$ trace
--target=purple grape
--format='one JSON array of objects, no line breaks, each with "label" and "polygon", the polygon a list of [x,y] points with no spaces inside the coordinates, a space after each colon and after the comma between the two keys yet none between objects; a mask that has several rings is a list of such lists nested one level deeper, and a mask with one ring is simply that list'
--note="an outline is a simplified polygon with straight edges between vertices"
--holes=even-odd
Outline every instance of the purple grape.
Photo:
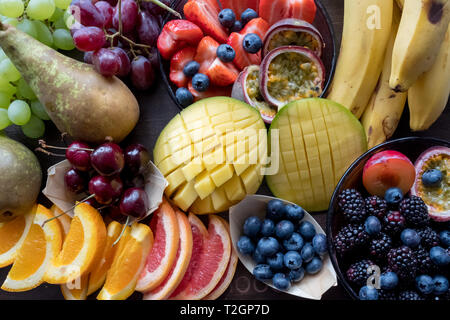
[{"label": "purple grape", "polygon": [[118,74],[120,67],[120,60],[116,54],[116,53],[109,49],[106,48],[102,48],[94,52],[93,57],[93,64],[96,70],[101,74],[105,76],[112,76]]},{"label": "purple grape", "polygon": [[139,38],[141,44],[144,44],[152,47],[156,44],[160,31],[159,23],[156,17],[145,12],[146,11],[141,11],[138,17],[137,30]]},{"label": "purple grape", "polygon": [[[162,16],[165,11],[164,9],[157,5],[153,3],[149,2],[142,2],[141,7],[142,5],[143,10],[144,10],[151,14],[155,16]],[[170,6],[171,0],[161,0],[159,1],[168,6]]]},{"label": "purple grape", "polygon": [[85,63],[89,64],[93,64],[93,53],[95,52],[90,51],[92,52],[85,52],[84,54],[84,58],[83,58]]},{"label": "purple grape", "polygon": [[83,192],[86,188],[87,184],[87,178],[86,173],[77,170],[72,168],[73,169],[68,170],[64,176],[65,186],[66,184],[67,189],[74,193],[79,193]]},{"label": "purple grape", "polygon": [[148,58],[153,67],[155,71],[158,70],[159,70],[159,61],[158,52],[156,47],[152,47],[149,51],[149,58]]},{"label": "purple grape", "polygon": [[120,67],[117,76],[122,77],[126,76],[130,73],[131,67],[131,63],[129,58],[127,54],[122,48],[115,47],[110,50],[115,53],[118,58],[120,62]]},{"label": "purple grape", "polygon": [[143,189],[137,188],[130,188],[125,191],[121,199],[120,204],[120,209],[122,214],[136,218],[143,218],[146,214],[149,209],[149,204],[148,197],[146,193]]},{"label": "purple grape", "polygon": [[89,193],[95,196],[95,199],[98,203],[106,205],[111,203],[113,200],[118,198],[122,194],[123,188],[123,184],[120,177],[116,177],[112,178],[99,175],[91,179],[89,183]]},{"label": "purple grape", "polygon": [[[122,32],[126,34],[132,31],[135,27],[137,22],[138,14],[138,6],[136,2],[132,0],[122,0],[121,10]],[[119,31],[119,13],[118,4],[117,4],[113,18],[113,26]]]},{"label": "purple grape", "polygon": [[74,18],[84,26],[93,26],[102,28],[105,23],[105,19],[103,15],[93,3],[91,0],[80,0],[72,2],[70,7],[70,11]]},{"label": "purple grape", "polygon": [[79,171],[83,171],[84,172],[88,171],[92,168],[91,163],[91,151],[90,146],[86,144],[81,142],[76,141],[69,145],[66,151],[66,159],[70,162],[73,167]]},{"label": "purple grape", "polygon": [[103,47],[106,42],[106,38],[103,30],[97,27],[84,27],[74,32],[73,39],[76,46],[80,51],[88,52],[97,50]]},{"label": "purple grape", "polygon": [[123,170],[125,163],[124,155],[122,150],[117,144],[110,142],[101,145],[92,152],[91,156],[91,160],[92,166],[100,175],[105,176],[111,176],[119,174]]},{"label": "purple grape", "polygon": [[142,56],[138,56],[132,61],[131,66],[131,79],[134,87],[140,90],[146,90],[150,88],[153,84],[155,80],[155,74],[154,69],[152,65],[148,59]]},{"label": "purple grape", "polygon": [[114,9],[112,5],[109,2],[105,1],[99,1],[95,3],[95,7],[101,12],[104,18],[104,25],[105,29],[111,28],[112,26],[112,21],[114,13]]},{"label": "purple grape", "polygon": [[145,169],[150,161],[150,155],[147,149],[143,145],[139,144],[133,144],[128,146],[125,150],[125,161],[127,168],[133,176],[144,173]]}]

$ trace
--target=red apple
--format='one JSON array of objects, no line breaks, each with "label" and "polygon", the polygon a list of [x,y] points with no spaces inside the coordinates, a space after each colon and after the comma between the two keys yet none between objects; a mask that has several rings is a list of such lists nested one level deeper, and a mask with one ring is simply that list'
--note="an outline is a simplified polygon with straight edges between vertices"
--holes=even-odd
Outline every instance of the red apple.
[{"label": "red apple", "polygon": [[397,151],[391,150],[386,150],[373,155],[366,163],[363,170],[363,184],[367,191],[372,195],[383,197],[386,190],[392,187],[399,187],[405,195],[413,185],[415,178],[415,168],[411,161],[403,154]]}]

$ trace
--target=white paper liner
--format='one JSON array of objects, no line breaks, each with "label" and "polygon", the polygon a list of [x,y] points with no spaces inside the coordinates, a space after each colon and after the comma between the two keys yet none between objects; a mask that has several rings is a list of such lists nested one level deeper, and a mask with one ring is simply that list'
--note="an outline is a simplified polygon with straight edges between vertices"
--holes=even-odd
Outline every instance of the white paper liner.
[{"label": "white paper liner", "polygon": [[[233,246],[238,254],[240,260],[251,274],[256,265],[251,256],[241,254],[237,249],[236,245],[243,232],[243,226],[246,219],[251,216],[257,216],[263,220],[266,213],[266,205],[270,200],[277,199],[269,196],[259,195],[249,195],[238,204],[230,208],[229,212],[230,230]],[[333,286],[337,286],[337,276],[327,253],[323,261],[324,263],[322,270],[318,273],[314,275],[305,275],[304,279],[297,283],[293,283],[288,291],[282,291],[296,296],[309,299],[320,300],[323,294]],[[305,215],[303,220],[311,222],[315,227],[318,233],[326,234],[321,227],[310,214],[305,211]],[[269,286],[276,289],[270,281],[263,281]],[[294,204],[288,201],[282,200],[284,202]]]},{"label": "white paper liner", "polygon": [[[65,173],[72,167],[69,161],[65,160],[53,166],[48,169],[48,175],[45,189],[42,191],[44,195],[63,211],[67,211],[72,218],[74,214],[70,209],[75,205],[76,201],[80,201],[89,195],[85,193],[81,194],[75,194],[66,189],[64,178]],[[149,204],[149,209],[145,217],[147,217],[157,209],[162,202],[164,191],[168,185],[167,181],[155,165],[150,161],[145,172],[143,173],[146,182],[145,186],[145,190],[148,196]]]}]

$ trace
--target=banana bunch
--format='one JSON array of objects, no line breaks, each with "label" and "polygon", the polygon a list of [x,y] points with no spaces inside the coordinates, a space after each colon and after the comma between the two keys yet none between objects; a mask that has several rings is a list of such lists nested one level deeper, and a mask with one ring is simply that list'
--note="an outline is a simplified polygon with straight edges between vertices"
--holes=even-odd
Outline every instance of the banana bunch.
[{"label": "banana bunch", "polygon": [[[385,141],[392,136],[396,129],[407,100],[410,112],[410,128],[415,131],[428,129],[445,109],[450,93],[450,0],[345,0],[343,38],[335,75],[328,98],[346,106],[356,117],[360,118],[366,131],[369,147],[373,147]],[[370,21],[375,18],[377,27],[372,29]]]}]

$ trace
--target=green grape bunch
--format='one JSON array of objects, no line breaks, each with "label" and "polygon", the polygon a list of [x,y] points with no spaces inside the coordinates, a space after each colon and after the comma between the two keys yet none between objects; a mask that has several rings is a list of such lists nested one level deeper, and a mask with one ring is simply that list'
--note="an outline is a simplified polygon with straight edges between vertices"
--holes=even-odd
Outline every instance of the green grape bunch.
[{"label": "green grape bunch", "polygon": [[[72,0],[0,0],[0,22],[14,26],[44,44],[57,50],[73,50],[75,46],[69,29],[74,20],[69,9]],[[45,121],[51,120],[44,107],[11,61],[0,47],[0,133],[9,126],[16,125],[20,127],[25,136],[35,139],[42,137],[45,132]]]}]

